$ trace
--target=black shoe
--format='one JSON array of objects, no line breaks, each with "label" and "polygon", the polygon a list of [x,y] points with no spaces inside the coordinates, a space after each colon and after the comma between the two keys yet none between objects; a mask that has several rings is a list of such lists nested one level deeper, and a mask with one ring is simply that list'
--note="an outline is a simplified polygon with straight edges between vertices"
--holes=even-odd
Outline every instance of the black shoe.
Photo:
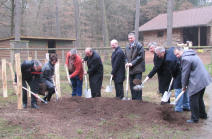
[{"label": "black shoe", "polygon": [[23,108],[26,109],[27,108],[27,104],[23,104]]},{"label": "black shoe", "polygon": [[195,121],[191,119],[186,121],[188,123],[198,123],[198,121]]},{"label": "black shoe", "polygon": [[191,111],[191,110],[187,108],[183,108],[183,111]]},{"label": "black shoe", "polygon": [[199,118],[203,119],[207,119],[209,117],[205,116],[200,116]]},{"label": "black shoe", "polygon": [[31,108],[39,109],[39,106],[37,104],[33,104],[32,103]]}]

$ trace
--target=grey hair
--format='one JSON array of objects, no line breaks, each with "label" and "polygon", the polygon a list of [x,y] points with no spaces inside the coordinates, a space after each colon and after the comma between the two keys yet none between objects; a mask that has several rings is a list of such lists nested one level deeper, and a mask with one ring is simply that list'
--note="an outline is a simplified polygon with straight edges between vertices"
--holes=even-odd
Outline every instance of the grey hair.
[{"label": "grey hair", "polygon": [[34,62],[34,66],[37,67],[42,66],[42,63],[38,60],[33,60]]},{"label": "grey hair", "polygon": [[148,47],[154,47],[154,48],[158,46],[159,45],[155,42],[150,42],[148,45]]},{"label": "grey hair", "polygon": [[118,41],[115,39],[114,39],[110,41],[112,42],[110,43],[117,43],[118,45]]},{"label": "grey hair", "polygon": [[184,51],[184,48],[180,46],[176,46],[174,49],[175,52],[175,50]]},{"label": "grey hair", "polygon": [[88,51],[93,52],[93,49],[90,47],[88,47],[84,50],[90,50]]},{"label": "grey hair", "polygon": [[155,49],[155,53],[161,53],[165,52],[165,48],[163,47],[156,47]]},{"label": "grey hair", "polygon": [[73,55],[77,54],[77,50],[74,48],[73,47],[70,51],[71,54]]}]

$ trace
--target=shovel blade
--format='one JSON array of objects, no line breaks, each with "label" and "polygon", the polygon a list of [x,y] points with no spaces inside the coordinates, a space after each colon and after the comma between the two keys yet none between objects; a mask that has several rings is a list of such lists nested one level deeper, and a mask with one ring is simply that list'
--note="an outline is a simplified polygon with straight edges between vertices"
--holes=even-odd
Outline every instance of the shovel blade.
[{"label": "shovel blade", "polygon": [[168,102],[169,99],[171,95],[171,92],[165,91],[161,99],[162,102]]},{"label": "shovel blade", "polygon": [[90,89],[86,89],[85,88],[84,93],[85,98],[91,98],[91,90]]},{"label": "shovel blade", "polygon": [[107,86],[105,90],[106,93],[112,93],[112,86]]}]

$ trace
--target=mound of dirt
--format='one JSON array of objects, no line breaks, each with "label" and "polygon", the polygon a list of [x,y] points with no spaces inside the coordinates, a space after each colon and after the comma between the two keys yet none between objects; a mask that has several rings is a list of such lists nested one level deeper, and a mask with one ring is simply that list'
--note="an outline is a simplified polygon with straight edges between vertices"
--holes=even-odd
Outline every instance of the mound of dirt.
[{"label": "mound of dirt", "polygon": [[101,132],[119,131],[131,128],[136,124],[145,125],[150,125],[153,123],[160,125],[164,125],[165,124],[172,127],[178,127],[182,129],[186,127],[186,123],[185,122],[186,118],[184,114],[173,112],[174,108],[169,105],[160,105],[148,102],[134,101],[131,100],[125,101],[113,98],[92,98],[88,99],[81,97],[67,97],[57,101],[53,100],[47,104],[39,103],[40,109],[38,110],[33,109],[29,108],[21,110],[21,111],[16,109],[16,104],[11,104],[6,107],[1,109],[1,113],[0,115],[9,120],[11,124],[22,126],[23,128],[36,127],[40,129],[46,129],[39,131],[41,135],[42,134],[48,133],[53,131],[62,135],[67,136],[74,135],[75,132],[70,132],[79,128],[82,129],[87,130],[92,127],[93,128],[101,128],[105,130]]}]

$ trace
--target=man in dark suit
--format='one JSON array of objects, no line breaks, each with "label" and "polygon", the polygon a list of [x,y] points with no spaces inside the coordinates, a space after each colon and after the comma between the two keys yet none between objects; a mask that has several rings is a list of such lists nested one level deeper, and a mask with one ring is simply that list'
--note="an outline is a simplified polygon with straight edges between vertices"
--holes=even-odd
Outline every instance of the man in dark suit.
[{"label": "man in dark suit", "polygon": [[130,88],[133,100],[142,100],[142,90],[134,90],[133,88],[136,84],[133,83],[133,80],[138,79],[138,80],[142,80],[142,72],[146,71],[145,70],[145,54],[144,49],[141,43],[135,41],[135,33],[132,32],[128,34],[128,39],[129,43],[126,47],[125,52],[126,59],[125,60],[126,65],[124,66],[129,67],[129,71],[130,77],[129,75],[130,84]]},{"label": "man in dark suit", "polygon": [[87,74],[88,72],[89,78],[89,82],[91,90],[91,93],[93,98],[96,97],[101,97],[101,89],[103,78],[103,66],[100,56],[91,48],[86,48],[85,51],[86,57],[85,55],[84,61],[87,61],[88,69],[88,71],[84,73]]},{"label": "man in dark suit", "polygon": [[114,39],[114,40],[111,41],[111,48],[114,50],[112,54],[111,60],[112,66],[112,70],[111,74],[113,78],[115,86],[116,93],[116,97],[122,99],[124,96],[123,86],[123,82],[125,78],[125,57],[124,53],[120,47],[118,45],[118,41]]}]

